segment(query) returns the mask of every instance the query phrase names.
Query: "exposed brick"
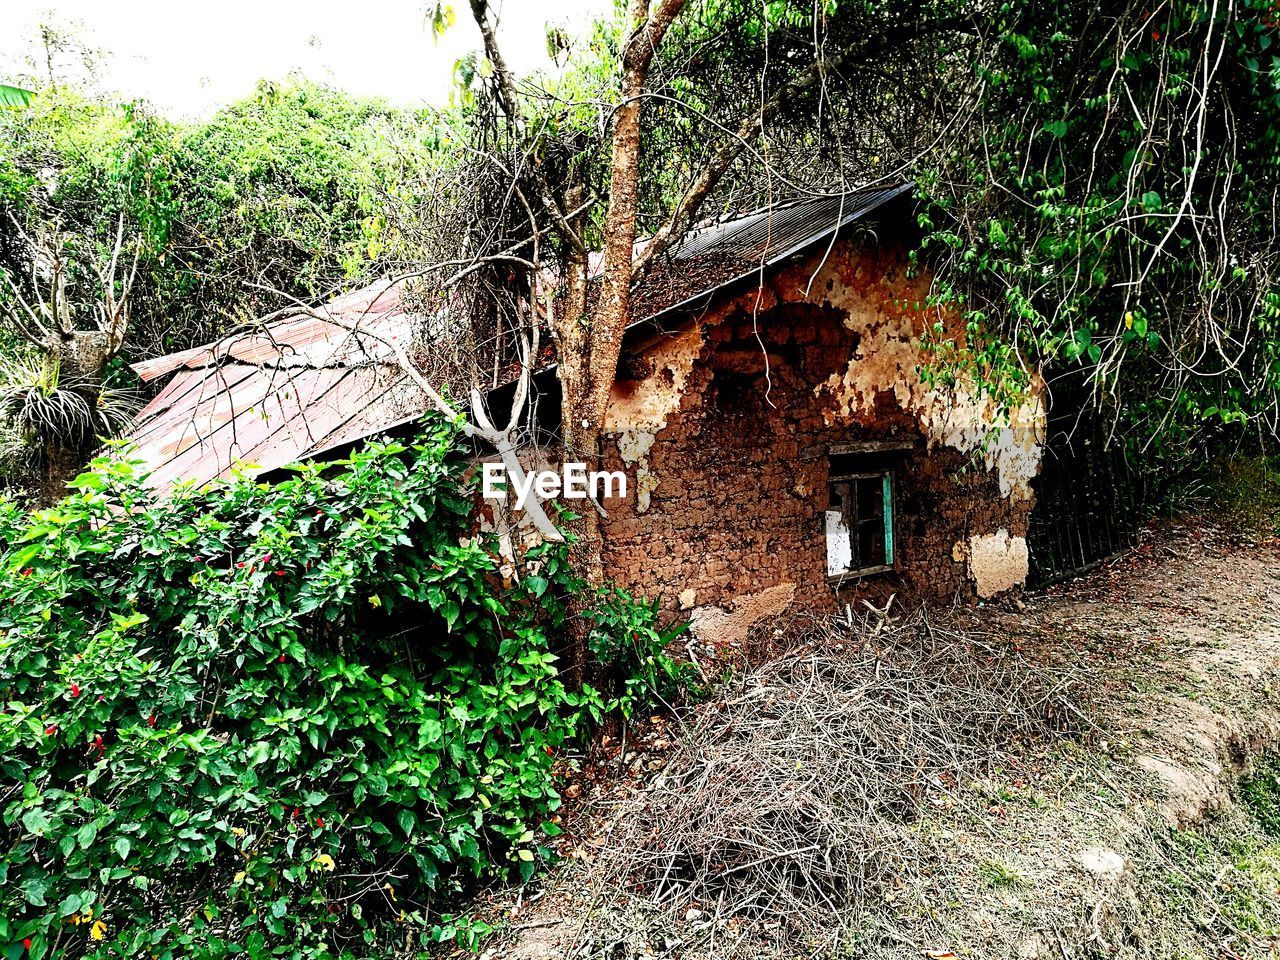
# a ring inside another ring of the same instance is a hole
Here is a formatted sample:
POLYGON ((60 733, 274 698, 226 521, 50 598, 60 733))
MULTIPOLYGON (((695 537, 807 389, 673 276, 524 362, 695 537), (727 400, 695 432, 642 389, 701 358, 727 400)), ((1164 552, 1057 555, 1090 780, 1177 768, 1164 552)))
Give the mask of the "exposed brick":
MULTIPOLYGON (((923 392, 915 367, 902 368, 901 356, 916 356, 913 334, 923 328, 928 278, 909 278, 903 250, 838 246, 825 261, 814 259, 784 269, 770 280, 783 302, 769 310, 757 310, 755 292, 716 303, 690 323, 693 330, 655 344, 632 369, 647 369, 665 380, 648 388, 628 382, 629 396, 646 396, 643 406, 618 401, 610 427, 621 442, 607 445, 605 468, 628 472, 628 498, 610 502, 604 530, 606 567, 612 577, 640 593, 663 596, 664 608, 676 614, 679 595, 692 589, 696 608, 730 608, 762 594, 823 611, 865 597, 875 599, 894 593, 905 599, 972 597, 975 586, 961 545, 1003 529, 1011 537, 1024 537, 1032 501, 1024 488, 1014 487, 985 461, 955 446, 956 423, 945 423, 947 444, 922 426, 923 392), (897 570, 835 588, 827 583, 824 514, 828 504, 828 448, 832 443, 912 439, 916 446, 897 462, 895 520, 897 570), (653 435, 652 445, 633 463, 623 459, 625 430, 653 435), (883 363, 884 377, 869 386, 848 378, 852 358, 862 358, 856 373, 883 363), (641 470, 657 480, 644 510, 636 493, 641 470), (803 293, 814 273, 820 276, 808 301, 803 293), (867 353, 872 342, 880 343, 884 358, 867 353)), ((972 403, 955 405, 956 417, 979 417, 972 403)))

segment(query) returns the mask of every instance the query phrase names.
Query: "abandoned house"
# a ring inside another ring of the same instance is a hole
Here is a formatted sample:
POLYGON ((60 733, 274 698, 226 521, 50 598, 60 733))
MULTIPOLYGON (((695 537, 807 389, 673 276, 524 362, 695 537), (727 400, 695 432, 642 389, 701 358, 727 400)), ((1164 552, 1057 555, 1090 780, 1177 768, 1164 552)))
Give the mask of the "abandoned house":
MULTIPOLYGON (((989 598, 1021 585, 1028 571, 1027 530, 1045 436, 1041 386, 1008 422, 997 417, 993 402, 961 387, 933 386, 922 373, 924 325, 953 322, 947 312, 927 304, 930 276, 908 258, 914 221, 909 184, 817 198, 770 209, 694 232, 673 254, 669 269, 646 280, 636 294, 606 423, 605 469, 626 471, 627 495, 603 501, 606 575, 690 617, 695 635, 720 643, 741 639, 753 623, 797 604, 824 611, 855 597, 989 598)), ((430 404, 397 365, 388 343, 412 341, 415 328, 398 286, 381 284, 347 294, 320 312, 302 313, 212 344, 135 365, 143 379, 173 376, 140 416, 133 438, 157 488, 224 477, 235 467, 261 475, 303 458, 330 456, 364 438, 411 424, 430 404), (356 319, 370 337, 352 335, 356 319)), ((557 390, 553 365, 535 378, 543 406, 555 409, 557 390)))

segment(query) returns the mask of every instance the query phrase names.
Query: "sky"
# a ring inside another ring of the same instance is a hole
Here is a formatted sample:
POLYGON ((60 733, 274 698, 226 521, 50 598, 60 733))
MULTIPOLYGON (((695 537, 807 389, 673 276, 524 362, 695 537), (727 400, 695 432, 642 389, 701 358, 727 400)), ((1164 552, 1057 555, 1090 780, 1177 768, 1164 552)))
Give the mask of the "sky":
MULTIPOLYGON (((48 0, 43 4, 24 4, 15 22, 10 11, 0 34, 0 83, 30 71, 23 58, 32 52, 39 22, 79 29, 86 44, 110 54, 99 68, 100 83, 127 98, 143 97, 174 118, 206 116, 219 106, 250 93, 259 78, 280 80, 294 70, 359 95, 383 97, 399 105, 443 104, 448 98, 455 59, 480 45, 478 32, 469 18, 466 0, 456 0, 457 24, 436 42, 426 17, 427 0, 222 0, 214 4, 179 0, 48 0)), ((520 73, 548 64, 543 23, 549 21, 577 30, 612 7, 608 0, 495 0, 500 10, 499 38, 505 56, 520 73)))

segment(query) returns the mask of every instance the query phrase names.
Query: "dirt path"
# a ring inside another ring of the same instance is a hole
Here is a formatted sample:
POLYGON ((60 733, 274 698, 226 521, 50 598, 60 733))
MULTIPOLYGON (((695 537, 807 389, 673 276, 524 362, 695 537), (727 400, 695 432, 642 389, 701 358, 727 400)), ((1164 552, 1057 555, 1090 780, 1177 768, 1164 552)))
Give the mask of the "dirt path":
MULTIPOLYGON (((1098 730, 1084 755, 1050 758, 1032 788, 1032 803, 1014 801, 987 822, 958 830, 950 909, 929 910, 919 933, 930 943, 961 956, 1020 957, 1270 957, 1280 955, 1280 847, 1239 802, 1241 780, 1253 772, 1256 759, 1280 751, 1280 544, 1242 544, 1211 525, 1163 528, 1134 552, 1087 577, 1028 598, 1023 611, 971 616, 971 623, 1063 653, 1071 651, 1094 670, 1099 686, 1089 711, 1098 730), (982 858, 999 864, 1017 881, 1005 886, 966 868, 982 858), (975 844, 970 857, 964 857, 966 839, 975 844), (981 835, 994 823, 994 837, 981 835)), ((886 949, 882 955, 919 956, 910 949, 886 949)))
POLYGON ((1252 757, 1280 745, 1280 701, 1275 694, 1280 665, 1280 544, 1243 545, 1215 527, 1201 526, 1163 528, 1133 553, 1089 576, 1028 599, 1025 617, 1007 624, 1011 634, 1022 630, 1057 645, 1076 644, 1107 684, 1107 696, 1097 699, 1098 722, 1124 738, 1124 752, 1135 765, 1156 775, 1159 814, 1173 826, 1196 822, 1225 799, 1252 757))
MULTIPOLYGON (((901 847, 919 851, 875 906, 848 923, 834 955, 903 958, 1196 957, 1217 960, 1280 956, 1280 841, 1240 798, 1240 780, 1253 772, 1255 759, 1280 749, 1280 542, 1244 543, 1209 525, 1167 527, 1147 535, 1141 548, 1089 575, 1010 605, 951 612, 947 624, 1090 678, 1080 710, 1089 736, 1040 742, 1010 754, 1006 766, 977 781, 958 783, 929 797, 922 816, 902 828, 901 847)), ((619 892, 586 883, 593 852, 609 845, 619 788, 641 796, 668 759, 660 729, 618 759, 636 781, 597 788, 597 815, 579 827, 578 861, 566 861, 539 892, 500 897, 494 908, 511 928, 487 950, 492 958, 611 957, 739 957, 832 955, 830 944, 812 952, 734 919, 726 928, 707 929, 706 904, 691 904, 683 923, 638 918, 619 892)))

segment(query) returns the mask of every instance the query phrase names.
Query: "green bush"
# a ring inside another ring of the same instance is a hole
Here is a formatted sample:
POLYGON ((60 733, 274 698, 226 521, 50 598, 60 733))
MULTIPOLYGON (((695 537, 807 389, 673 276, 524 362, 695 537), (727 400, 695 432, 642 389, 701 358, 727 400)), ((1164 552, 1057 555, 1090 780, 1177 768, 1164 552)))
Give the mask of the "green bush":
POLYGON ((615 696, 614 702, 624 717, 631 718, 633 706, 686 693, 693 686, 693 668, 689 663, 672 659, 666 652, 671 642, 688 627, 687 620, 662 630, 658 625, 658 600, 640 601, 619 588, 609 587, 602 590, 585 616, 593 624, 587 640, 592 660, 606 667, 605 680, 607 691, 615 696))
MULTIPOLYGON (((473 530, 472 497, 453 426, 432 421, 414 446, 377 443, 337 464, 301 466, 275 486, 241 480, 156 501, 141 483, 136 466, 121 458, 98 461, 60 505, 29 517, 1 511, 0 713, 0 951, 29 956, 362 957, 413 955, 434 940, 484 931, 443 914, 451 898, 481 878, 529 877, 549 852, 558 750, 610 709, 627 709, 635 688, 609 703, 591 689, 568 691, 558 675, 554 649, 574 582, 561 547, 542 549, 530 574, 505 588, 496 574, 496 544, 473 530)), ((655 639, 654 608, 610 593, 596 632, 602 637, 617 624, 655 639)))

